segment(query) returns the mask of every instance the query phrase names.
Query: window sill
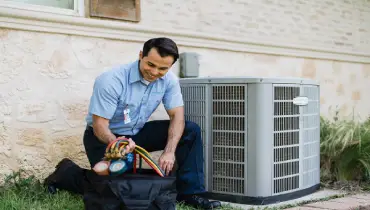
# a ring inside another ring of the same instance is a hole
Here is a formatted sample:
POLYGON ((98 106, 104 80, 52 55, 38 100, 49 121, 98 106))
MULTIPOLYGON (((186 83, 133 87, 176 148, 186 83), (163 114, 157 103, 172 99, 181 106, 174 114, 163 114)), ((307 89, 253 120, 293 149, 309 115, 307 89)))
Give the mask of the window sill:
POLYGON ((370 63, 370 54, 341 51, 326 49, 311 48, 307 46, 287 45, 278 44, 275 42, 245 40, 237 39, 230 37, 176 30, 176 32, 161 30, 156 30, 145 27, 124 22, 92 19, 79 16, 72 16, 45 12, 29 11, 22 9, 14 8, 0 7, 0 27, 5 28, 43 32, 68 34, 112 39, 143 42, 151 38, 159 36, 167 36, 172 38, 181 46, 204 48, 233 51, 237 52, 260 53, 298 57, 335 60, 342 61, 365 63, 370 63))

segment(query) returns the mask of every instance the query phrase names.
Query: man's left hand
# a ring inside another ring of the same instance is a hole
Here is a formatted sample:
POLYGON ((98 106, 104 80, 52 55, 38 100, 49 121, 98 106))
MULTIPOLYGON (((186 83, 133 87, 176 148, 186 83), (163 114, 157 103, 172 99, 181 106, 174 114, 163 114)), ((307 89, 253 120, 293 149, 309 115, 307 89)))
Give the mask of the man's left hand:
POLYGON ((165 171, 166 175, 170 175, 169 174, 172 169, 174 165, 175 159, 175 153, 171 152, 163 152, 159 159, 159 167, 163 170, 165 171))

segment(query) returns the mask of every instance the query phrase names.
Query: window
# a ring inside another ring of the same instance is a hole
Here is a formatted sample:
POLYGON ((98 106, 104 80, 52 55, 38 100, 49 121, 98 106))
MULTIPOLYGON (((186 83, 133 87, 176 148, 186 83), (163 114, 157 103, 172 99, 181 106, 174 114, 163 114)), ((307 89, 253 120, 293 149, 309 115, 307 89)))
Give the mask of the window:
POLYGON ((84 0, 0 0, 0 6, 3 7, 9 7, 19 9, 38 11, 53 13, 62 14, 68 15, 83 16, 83 14, 84 0))

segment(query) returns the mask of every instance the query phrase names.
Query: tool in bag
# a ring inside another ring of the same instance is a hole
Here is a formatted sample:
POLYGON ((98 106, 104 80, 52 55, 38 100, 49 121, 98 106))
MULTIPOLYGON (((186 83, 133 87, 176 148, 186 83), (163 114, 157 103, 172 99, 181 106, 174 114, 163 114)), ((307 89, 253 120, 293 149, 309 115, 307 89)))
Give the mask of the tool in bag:
POLYGON ((156 171, 159 176, 164 177, 164 172, 151 157, 149 153, 145 149, 141 147, 136 145, 134 151, 126 154, 126 150, 125 147, 129 144, 128 140, 124 139, 117 139, 109 143, 106 149, 104 158, 94 166, 93 170, 100 175, 119 175, 133 168, 133 172, 136 173, 136 156, 138 153, 140 160, 139 158, 140 163, 139 167, 142 168, 142 158, 156 171))

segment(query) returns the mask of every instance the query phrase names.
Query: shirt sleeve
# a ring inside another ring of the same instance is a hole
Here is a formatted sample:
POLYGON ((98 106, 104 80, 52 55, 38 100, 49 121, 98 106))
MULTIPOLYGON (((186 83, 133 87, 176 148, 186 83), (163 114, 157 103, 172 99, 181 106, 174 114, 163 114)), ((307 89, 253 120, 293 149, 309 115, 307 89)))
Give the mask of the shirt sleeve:
POLYGON ((169 83, 167 87, 162 101, 164 106, 166 110, 169 110, 184 105, 183 99, 179 82, 178 78, 174 75, 170 75, 172 76, 169 79, 169 83))
POLYGON ((89 111, 91 114, 99 116, 108 119, 112 118, 116 110, 120 94, 121 94, 123 89, 122 84, 119 80, 114 74, 106 72, 96 78, 93 88, 93 92, 90 100, 89 111))

